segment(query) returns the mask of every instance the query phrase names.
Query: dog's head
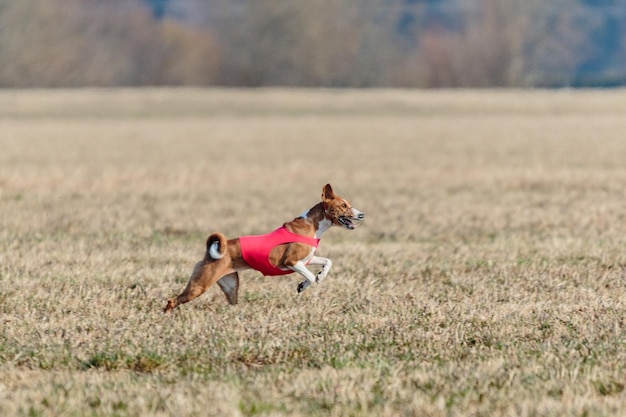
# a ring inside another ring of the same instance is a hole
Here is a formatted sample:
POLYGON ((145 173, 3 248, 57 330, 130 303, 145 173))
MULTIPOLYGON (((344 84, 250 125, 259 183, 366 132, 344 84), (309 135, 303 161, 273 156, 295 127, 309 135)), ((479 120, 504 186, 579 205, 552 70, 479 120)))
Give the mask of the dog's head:
POLYGON ((365 213, 353 208, 347 200, 334 194, 334 193, 330 184, 326 184, 322 191, 322 203, 326 217, 332 221, 333 225, 338 225, 346 228, 352 230, 361 225, 364 220, 365 213))

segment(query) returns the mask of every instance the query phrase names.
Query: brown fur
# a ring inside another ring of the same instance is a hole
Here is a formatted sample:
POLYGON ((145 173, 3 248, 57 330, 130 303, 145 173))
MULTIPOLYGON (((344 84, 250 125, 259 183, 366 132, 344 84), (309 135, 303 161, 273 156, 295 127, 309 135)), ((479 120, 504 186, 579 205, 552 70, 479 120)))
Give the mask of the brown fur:
MULTIPOLYGON (((238 271, 250 269, 249 265, 243 260, 238 238, 229 240, 221 233, 217 232, 211 234, 207 239, 207 248, 204 258, 196 264, 186 287, 180 295, 169 300, 163 312, 169 312, 178 306, 191 300, 201 295, 217 282, 230 304, 237 304, 239 283, 238 271), (219 259, 213 259, 209 253, 211 245, 215 242, 219 242, 219 253, 224 256, 219 259)), ((322 221, 326 219, 334 225, 340 225, 339 218, 342 216, 353 217, 353 212, 349 203, 344 199, 335 195, 329 183, 322 190, 322 201, 308 211, 306 218, 299 217, 283 225, 290 231, 303 236, 313 237, 319 228, 322 221)), ((311 255, 311 246, 300 243, 290 243, 277 246, 270 252, 269 259, 271 264, 279 268, 288 269, 311 255)))

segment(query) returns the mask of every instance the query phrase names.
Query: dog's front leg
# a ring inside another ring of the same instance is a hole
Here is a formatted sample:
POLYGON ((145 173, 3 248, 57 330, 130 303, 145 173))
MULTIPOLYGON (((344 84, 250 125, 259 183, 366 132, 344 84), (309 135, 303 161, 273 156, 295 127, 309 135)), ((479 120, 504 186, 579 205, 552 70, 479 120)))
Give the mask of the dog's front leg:
POLYGON ((316 282, 316 277, 311 271, 306 268, 305 264, 301 261, 297 261, 294 265, 290 266, 288 264, 288 268, 292 269, 293 271, 297 272, 307 279, 301 282, 297 287, 297 291, 300 292, 304 291, 312 283, 316 282))
POLYGON ((330 259, 316 256, 315 256, 310 260, 309 265, 318 265, 322 266, 321 270, 317 273, 316 282, 318 283, 322 281, 326 277, 330 270, 332 266, 332 262, 330 259))

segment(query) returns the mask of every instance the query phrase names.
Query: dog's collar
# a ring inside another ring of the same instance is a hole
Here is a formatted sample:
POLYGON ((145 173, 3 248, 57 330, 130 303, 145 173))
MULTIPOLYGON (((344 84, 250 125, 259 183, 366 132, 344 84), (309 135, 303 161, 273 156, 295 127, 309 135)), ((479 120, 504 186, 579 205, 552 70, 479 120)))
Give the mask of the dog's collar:
MULTIPOLYGON (((336 217, 331 214, 328 210, 328 206, 326 203, 322 202, 322 206, 323 212, 325 216, 331 219, 335 219, 336 217)), ((299 216, 299 218, 306 219, 308 219, 308 215, 310 210, 307 210, 299 216)))
POLYGON ((329 212, 326 204, 323 204, 323 208, 325 216, 326 217, 330 219, 331 219, 331 221, 335 219, 336 217, 330 213, 329 212))

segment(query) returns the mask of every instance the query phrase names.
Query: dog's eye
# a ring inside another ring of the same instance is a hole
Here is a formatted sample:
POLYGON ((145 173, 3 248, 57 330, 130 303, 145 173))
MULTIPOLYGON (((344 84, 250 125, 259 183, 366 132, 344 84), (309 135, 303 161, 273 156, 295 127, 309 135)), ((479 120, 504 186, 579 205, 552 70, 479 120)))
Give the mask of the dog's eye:
POLYGON ((341 208, 346 209, 347 208, 347 204, 345 203, 344 202, 341 206, 341 208))

